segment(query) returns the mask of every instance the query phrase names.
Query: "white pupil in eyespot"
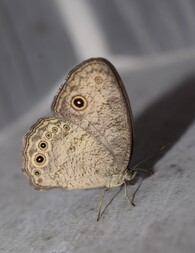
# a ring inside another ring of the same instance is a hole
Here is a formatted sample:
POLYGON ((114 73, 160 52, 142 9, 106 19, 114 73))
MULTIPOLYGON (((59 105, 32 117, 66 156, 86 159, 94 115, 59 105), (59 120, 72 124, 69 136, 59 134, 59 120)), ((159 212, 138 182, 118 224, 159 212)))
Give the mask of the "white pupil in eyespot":
POLYGON ((80 98, 76 98, 74 101, 75 106, 78 106, 80 108, 84 106, 84 101, 80 98))
POLYGON ((46 148, 46 144, 45 143, 41 143, 41 146, 42 148, 46 148))
POLYGON ((44 161, 44 157, 42 156, 38 156, 36 159, 37 163, 42 163, 44 161))

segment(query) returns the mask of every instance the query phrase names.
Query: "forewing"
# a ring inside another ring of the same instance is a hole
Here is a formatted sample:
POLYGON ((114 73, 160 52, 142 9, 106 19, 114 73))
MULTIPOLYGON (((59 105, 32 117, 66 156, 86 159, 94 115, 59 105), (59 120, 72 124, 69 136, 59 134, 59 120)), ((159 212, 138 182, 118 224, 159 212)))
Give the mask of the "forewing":
POLYGON ((109 151, 113 155, 115 163, 119 171, 122 171, 126 169, 128 165, 132 151, 132 121, 130 104, 123 84, 119 75, 113 65, 105 59, 101 58, 94 58, 83 62, 70 72, 66 81, 55 98, 52 104, 52 109, 55 115, 67 119, 74 124, 83 128, 87 132, 101 142, 109 151))

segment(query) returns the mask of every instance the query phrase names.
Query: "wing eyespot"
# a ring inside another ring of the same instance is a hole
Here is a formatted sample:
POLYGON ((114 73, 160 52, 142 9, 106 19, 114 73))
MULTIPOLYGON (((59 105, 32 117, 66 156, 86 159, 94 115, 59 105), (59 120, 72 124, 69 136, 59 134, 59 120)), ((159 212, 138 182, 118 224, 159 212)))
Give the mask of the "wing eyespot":
POLYGON ((45 136, 48 140, 49 139, 52 137, 52 133, 50 132, 46 132, 45 136))
POLYGON ((64 124, 63 127, 65 131, 69 131, 70 129, 70 127, 66 124, 64 124))
POLYGON ((74 96, 71 101, 71 105, 75 110, 79 111, 84 110, 87 106, 87 101, 83 96, 79 95, 75 96, 74 96))
POLYGON ((36 164, 36 165, 40 166, 44 164, 46 162, 46 158, 45 155, 38 153, 38 155, 37 153, 34 159, 34 160, 36 164))
POLYGON ((101 84, 103 81, 103 80, 100 76, 96 76, 95 79, 94 79, 97 84, 101 84))
POLYGON ((35 170, 34 173, 35 176, 40 176, 41 175, 41 171, 39 170, 35 170))
POLYGON ((52 131, 53 133, 57 133, 58 132, 58 128, 56 127, 52 127, 52 131))
POLYGON ((44 151, 48 149, 48 143, 45 141, 40 141, 38 145, 39 149, 44 151))
POLYGON ((44 181, 43 180, 42 178, 38 178, 37 182, 40 184, 44 181))

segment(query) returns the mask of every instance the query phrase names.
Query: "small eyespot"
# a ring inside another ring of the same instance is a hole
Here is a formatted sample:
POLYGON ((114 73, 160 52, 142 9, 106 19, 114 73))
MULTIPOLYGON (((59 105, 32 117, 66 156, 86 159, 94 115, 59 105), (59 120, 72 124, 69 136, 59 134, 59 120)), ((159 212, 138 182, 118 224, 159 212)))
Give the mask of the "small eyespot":
POLYGON ((50 139, 52 136, 51 132, 47 132, 45 135, 47 139, 50 139))
POLYGON ((40 166, 41 165, 42 165, 46 162, 46 158, 42 153, 41 155, 40 153, 36 155, 34 159, 36 164, 40 166))
POLYGON ((85 109, 87 106, 87 100, 82 96, 78 95, 74 97, 73 96, 71 103, 72 107, 76 110, 80 111, 85 109))
POLYGON ((64 130, 69 131, 70 129, 70 127, 66 124, 63 125, 64 130))
POLYGON ((52 132, 57 133, 58 132, 58 128, 57 127, 53 127, 52 130, 52 132))
POLYGON ((97 84, 99 84, 103 82, 103 80, 100 76, 96 76, 95 79, 94 79, 97 84))
POLYGON ((44 182, 43 181, 43 179, 42 178, 38 178, 37 182, 40 183, 44 182))
POLYGON ((38 145, 39 149, 43 150, 47 150, 48 146, 48 143, 45 141, 40 141, 38 145))
POLYGON ((35 170, 34 173, 34 175, 39 176, 41 175, 41 172, 39 170, 35 170))

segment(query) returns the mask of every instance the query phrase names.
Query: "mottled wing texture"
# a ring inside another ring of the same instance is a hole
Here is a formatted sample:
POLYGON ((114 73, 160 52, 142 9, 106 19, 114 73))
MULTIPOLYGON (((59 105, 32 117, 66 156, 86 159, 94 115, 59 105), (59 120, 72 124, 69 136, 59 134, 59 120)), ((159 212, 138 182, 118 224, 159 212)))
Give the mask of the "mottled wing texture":
POLYGON ((35 123, 23 139, 23 151, 22 151, 24 160, 23 171, 30 177, 30 181, 36 189, 48 189, 58 187, 68 189, 81 189, 103 187, 109 185, 112 174, 113 174, 114 162, 112 154, 95 138, 78 126, 66 121, 55 118, 45 118, 39 120, 36 124, 35 123))
MULTIPOLYGON (((115 164, 118 172, 124 171, 128 165, 132 151, 132 124, 130 104, 123 84, 119 75, 113 65, 105 59, 101 58, 95 58, 84 61, 70 72, 66 81, 55 98, 52 104, 52 110, 55 115, 69 121, 85 130, 88 133, 94 137, 106 147, 113 156, 115 164), (86 104, 86 108, 82 110, 76 110, 72 104, 73 99, 80 96, 85 99, 86 104)), ((89 146, 85 148, 91 148, 89 146)))

